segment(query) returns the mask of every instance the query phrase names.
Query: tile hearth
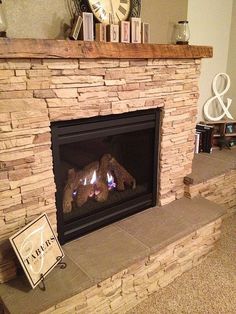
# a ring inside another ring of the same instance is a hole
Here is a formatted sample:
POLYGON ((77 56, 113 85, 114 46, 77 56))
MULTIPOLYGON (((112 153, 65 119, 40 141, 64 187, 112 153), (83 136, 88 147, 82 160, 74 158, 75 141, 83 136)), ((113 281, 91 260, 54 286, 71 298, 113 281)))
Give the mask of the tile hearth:
POLYGON ((32 291, 25 277, 20 277, 0 286, 0 292, 3 303, 11 314, 23 313, 27 314, 46 313, 92 313, 96 311, 104 313, 128 310, 153 292, 166 285, 187 270, 198 264, 213 247, 220 235, 221 217, 224 211, 221 207, 202 198, 196 198, 192 200, 184 198, 159 208, 153 208, 128 218, 90 234, 63 246, 66 256, 67 268, 63 270, 57 268, 46 277, 46 292, 41 291, 38 287, 32 291))

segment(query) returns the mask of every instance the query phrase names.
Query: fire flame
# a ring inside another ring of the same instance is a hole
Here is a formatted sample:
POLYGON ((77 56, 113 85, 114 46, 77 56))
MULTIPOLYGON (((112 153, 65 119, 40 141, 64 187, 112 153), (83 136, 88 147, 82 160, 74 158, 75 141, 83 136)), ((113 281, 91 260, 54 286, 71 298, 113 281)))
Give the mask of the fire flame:
POLYGON ((115 184, 114 177, 109 173, 107 173, 107 179, 108 189, 110 190, 116 187, 116 182, 115 184))
POLYGON ((89 183, 88 184, 88 180, 87 177, 84 178, 83 183, 84 187, 85 186, 89 184, 93 184, 92 185, 96 183, 97 179, 97 176, 96 171, 94 171, 91 179, 89 183))
MULTIPOLYGON (((93 173, 91 180, 89 182, 89 180, 86 176, 83 180, 83 185, 85 186, 89 184, 96 186, 97 178, 97 176, 96 169, 93 173)), ((107 173, 107 185, 109 190, 111 190, 115 188, 116 188, 116 184, 114 178, 111 173, 107 173)), ((96 195, 100 193, 95 189, 95 190, 94 194, 96 195)))
POLYGON ((95 184, 97 179, 96 171, 94 171, 93 174, 92 178, 90 182, 90 184, 95 184))

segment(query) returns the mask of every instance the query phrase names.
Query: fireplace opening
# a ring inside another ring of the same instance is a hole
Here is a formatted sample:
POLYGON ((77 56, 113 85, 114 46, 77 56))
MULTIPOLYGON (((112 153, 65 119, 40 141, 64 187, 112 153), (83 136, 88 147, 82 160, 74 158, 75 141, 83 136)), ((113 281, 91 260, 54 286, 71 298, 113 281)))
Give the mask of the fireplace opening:
POLYGON ((61 244, 103 226, 155 205, 157 201, 157 185, 158 151, 160 116, 160 110, 146 110, 131 113, 51 123, 54 171, 57 190, 56 196, 58 235, 61 244))

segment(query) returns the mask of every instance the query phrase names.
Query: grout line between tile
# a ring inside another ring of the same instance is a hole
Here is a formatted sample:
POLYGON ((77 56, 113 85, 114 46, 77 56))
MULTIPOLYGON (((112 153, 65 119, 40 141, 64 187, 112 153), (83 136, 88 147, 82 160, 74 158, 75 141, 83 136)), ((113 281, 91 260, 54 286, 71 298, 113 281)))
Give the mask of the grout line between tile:
POLYGON ((126 230, 122 228, 122 227, 117 224, 117 227, 124 232, 130 236, 145 247, 149 251, 148 254, 150 254, 150 248, 144 243, 140 240, 138 239, 132 234, 126 230))
POLYGON ((78 264, 70 255, 69 256, 67 252, 65 252, 66 257, 70 259, 76 266, 86 274, 91 281, 93 283, 94 283, 94 279, 92 278, 91 277, 83 267, 80 266, 82 265, 78 265, 78 264))

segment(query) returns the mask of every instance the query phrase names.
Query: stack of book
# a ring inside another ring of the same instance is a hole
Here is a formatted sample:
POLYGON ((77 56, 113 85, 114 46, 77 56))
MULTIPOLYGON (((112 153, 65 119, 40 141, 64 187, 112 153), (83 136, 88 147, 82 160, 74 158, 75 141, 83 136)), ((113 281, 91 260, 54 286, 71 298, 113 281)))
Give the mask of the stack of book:
POLYGON ((203 124, 198 124, 196 125, 195 142, 195 153, 205 152, 206 153, 210 153, 212 152, 213 140, 213 133, 214 127, 212 126, 207 125, 203 124))

